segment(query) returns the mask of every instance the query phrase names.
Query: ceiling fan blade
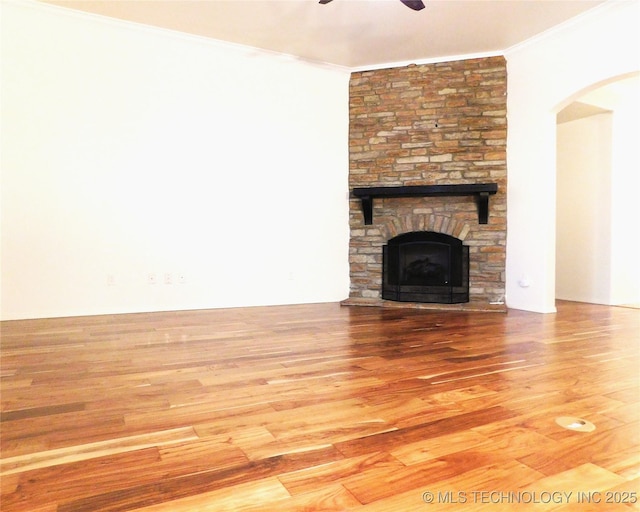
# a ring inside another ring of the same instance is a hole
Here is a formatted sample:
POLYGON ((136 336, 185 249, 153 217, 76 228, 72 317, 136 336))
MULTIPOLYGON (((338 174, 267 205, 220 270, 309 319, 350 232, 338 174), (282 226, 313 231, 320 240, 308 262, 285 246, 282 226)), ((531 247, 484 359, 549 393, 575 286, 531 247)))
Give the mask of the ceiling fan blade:
POLYGON ((422 0, 400 0, 403 4, 412 9, 418 11, 425 8, 425 5, 422 0))
MULTIPOLYGON (((422 0, 400 0, 403 4, 412 9, 417 11, 421 10, 425 8, 425 5, 422 0)), ((329 3, 333 0, 319 0, 319 3, 324 5, 329 3)))

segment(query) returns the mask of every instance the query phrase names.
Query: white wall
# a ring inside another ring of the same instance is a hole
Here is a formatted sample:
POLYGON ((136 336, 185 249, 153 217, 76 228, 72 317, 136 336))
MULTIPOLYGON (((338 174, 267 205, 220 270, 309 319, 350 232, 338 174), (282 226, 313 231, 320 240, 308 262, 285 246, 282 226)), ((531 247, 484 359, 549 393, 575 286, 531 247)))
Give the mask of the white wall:
POLYGON ((557 128, 557 146, 556 297, 560 299, 605 304, 610 304, 612 262, 611 257, 611 246, 612 196, 611 192, 612 174, 612 113, 591 116, 560 124, 557 128))
POLYGON ((638 146, 640 139, 640 90, 637 86, 640 81, 635 79, 635 93, 625 94, 621 97, 622 101, 615 104, 613 117, 612 180, 612 206, 611 257, 614 264, 612 270, 610 300, 610 304, 640 304, 640 229, 640 201, 638 201, 638 192, 640 188, 640 154, 638 146))
POLYGON ((336 301, 348 297, 348 71, 318 67, 283 57, 33 3, 2 2, 2 228, 1 317, 5 319, 312 302, 336 301), (148 284, 149 274, 156 274, 157 284, 148 284), (163 283, 168 273, 173 284, 163 283))
MULTIPOLYGON (((348 73, 343 70, 314 67, 294 60, 181 35, 67 12, 42 4, 2 1, 2 78, 1 315, 2 319, 339 300, 348 296, 348 73), (156 273, 159 284, 147 285, 147 274, 156 273), (164 273, 171 273, 175 284, 163 285, 164 273), (251 233, 253 241, 240 241, 237 233, 251 233), (231 255, 221 253, 227 243, 235 245, 231 255), (175 283, 178 275, 186 276, 186 284, 175 283)), ((640 70, 639 2, 625 0, 609 4, 505 53, 508 65, 508 171, 507 306, 546 313, 555 310, 555 218, 556 112, 590 86, 640 70)), ((628 232, 629 226, 613 211, 615 230, 628 232)))
POLYGON ((638 29, 640 3, 632 0, 608 3, 540 37, 505 52, 508 74, 508 206, 508 228, 506 273, 507 305, 512 308, 543 312, 555 312, 555 268, 556 112, 569 103, 585 89, 640 69, 640 35, 638 29))

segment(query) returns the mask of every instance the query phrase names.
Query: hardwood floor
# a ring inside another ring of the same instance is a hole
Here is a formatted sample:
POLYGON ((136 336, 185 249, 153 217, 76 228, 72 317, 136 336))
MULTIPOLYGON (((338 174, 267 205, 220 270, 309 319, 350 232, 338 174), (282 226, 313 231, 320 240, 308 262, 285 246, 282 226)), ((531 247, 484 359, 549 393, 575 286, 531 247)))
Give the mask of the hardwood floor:
POLYGON ((640 310, 561 302, 557 314, 440 312, 322 304, 3 322, 2 327, 1 506, 2 512, 99 511, 303 511, 534 510, 627 511, 640 509, 640 310), (566 430, 555 423, 557 416, 574 416, 596 424, 595 432, 566 430))

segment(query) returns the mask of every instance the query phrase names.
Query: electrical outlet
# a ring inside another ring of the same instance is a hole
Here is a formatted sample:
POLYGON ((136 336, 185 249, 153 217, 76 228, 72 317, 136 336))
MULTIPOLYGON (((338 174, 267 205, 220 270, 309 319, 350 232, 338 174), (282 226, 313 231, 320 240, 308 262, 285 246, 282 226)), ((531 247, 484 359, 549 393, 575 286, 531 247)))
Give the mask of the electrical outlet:
POLYGON ((107 277, 107 286, 115 286, 116 282, 115 277, 113 274, 108 274, 107 277))
POLYGON ((178 282, 181 284, 186 284, 186 276, 182 273, 178 275, 178 282))
POLYGON ((148 281, 148 284, 153 285, 157 284, 157 277, 155 273, 149 273, 147 277, 148 281))
POLYGON ((164 276, 164 281, 165 285, 169 285, 173 284, 172 274, 170 273, 165 273, 164 276))

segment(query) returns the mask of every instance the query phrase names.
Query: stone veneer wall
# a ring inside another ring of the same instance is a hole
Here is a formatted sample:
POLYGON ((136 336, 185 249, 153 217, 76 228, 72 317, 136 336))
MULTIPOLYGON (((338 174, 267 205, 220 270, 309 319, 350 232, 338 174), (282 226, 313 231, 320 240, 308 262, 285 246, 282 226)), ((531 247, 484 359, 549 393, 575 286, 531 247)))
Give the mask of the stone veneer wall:
POLYGON ((373 225, 365 226, 360 201, 352 197, 350 201, 350 299, 374 299, 380 297, 382 274, 382 247, 389 238, 405 232, 423 230, 442 232, 462 239, 470 248, 470 298, 472 302, 489 302, 503 298, 505 287, 506 220, 506 144, 507 130, 506 107, 506 63, 503 57, 491 57, 352 73, 350 84, 350 187, 479 183, 497 182, 499 189, 489 200, 489 224, 479 225, 474 197, 443 197, 374 199, 373 225))

